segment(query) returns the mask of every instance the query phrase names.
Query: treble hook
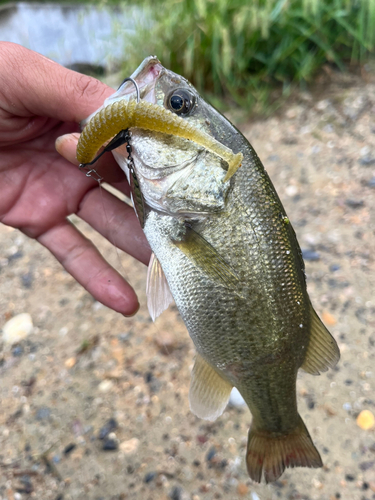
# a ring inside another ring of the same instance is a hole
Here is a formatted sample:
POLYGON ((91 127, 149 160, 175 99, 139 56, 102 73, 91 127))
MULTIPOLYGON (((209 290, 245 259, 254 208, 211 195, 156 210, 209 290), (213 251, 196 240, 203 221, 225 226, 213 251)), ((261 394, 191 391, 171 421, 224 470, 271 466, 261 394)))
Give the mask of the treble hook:
MULTIPOLYGON (((91 177, 95 180, 100 183, 103 179, 96 171, 97 170, 88 167, 92 165, 106 152, 113 150, 127 142, 128 134, 128 130, 121 130, 110 142, 103 150, 100 154, 95 157, 91 162, 79 165, 79 169, 86 170, 86 176, 91 177)), ((119 87, 120 88, 125 82, 129 81, 133 83, 136 89, 136 95, 137 103, 141 102, 140 101, 140 92, 139 87, 136 81, 130 77, 126 77, 123 81, 119 87)))

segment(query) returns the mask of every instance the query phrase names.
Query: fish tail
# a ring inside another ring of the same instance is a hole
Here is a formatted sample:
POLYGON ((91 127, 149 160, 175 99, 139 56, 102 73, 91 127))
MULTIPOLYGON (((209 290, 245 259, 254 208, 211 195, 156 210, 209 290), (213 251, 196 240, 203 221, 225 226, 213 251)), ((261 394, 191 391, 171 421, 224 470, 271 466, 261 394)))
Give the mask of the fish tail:
POLYGON ((250 428, 248 442, 246 459, 249 476, 256 482, 261 482, 263 472, 266 483, 276 481, 281 475, 287 467, 306 467, 317 468, 323 465, 319 453, 314 445, 306 427, 301 417, 299 415, 299 421, 295 429, 287 434, 279 435, 263 429, 250 428))

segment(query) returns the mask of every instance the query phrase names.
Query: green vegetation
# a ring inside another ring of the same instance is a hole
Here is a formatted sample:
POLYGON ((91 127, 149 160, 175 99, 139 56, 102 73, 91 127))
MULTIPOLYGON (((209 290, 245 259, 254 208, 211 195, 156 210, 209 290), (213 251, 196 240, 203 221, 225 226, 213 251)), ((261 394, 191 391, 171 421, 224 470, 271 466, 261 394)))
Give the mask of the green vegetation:
POLYGON ((270 90, 276 85, 286 93, 292 84, 309 82, 323 65, 327 64, 340 69, 364 63, 375 50, 375 0, 230 0, 170 0, 158 1, 144 0, 142 4, 152 10, 155 23, 152 28, 141 28, 134 40, 134 51, 126 57, 133 68, 147 55, 156 53, 165 66, 186 77, 203 92, 220 97, 228 97, 238 105, 248 107, 255 102, 266 103, 270 98, 270 90))
MULTIPOLYGON (((270 104, 276 100, 271 90, 278 89, 277 95, 287 95, 294 84, 307 85, 324 65, 343 70, 349 67, 358 66, 369 60, 375 49, 375 0, 115 0, 80 0, 84 4, 101 5, 138 5, 145 9, 144 22, 139 27, 135 36, 131 36, 133 49, 126 53, 123 67, 124 73, 130 74, 147 55, 156 54, 165 66, 186 77, 216 105, 223 107, 223 102, 234 103, 246 109, 258 102, 261 109, 275 109, 270 104)), ((72 0, 61 0, 55 3, 72 3, 72 0)))

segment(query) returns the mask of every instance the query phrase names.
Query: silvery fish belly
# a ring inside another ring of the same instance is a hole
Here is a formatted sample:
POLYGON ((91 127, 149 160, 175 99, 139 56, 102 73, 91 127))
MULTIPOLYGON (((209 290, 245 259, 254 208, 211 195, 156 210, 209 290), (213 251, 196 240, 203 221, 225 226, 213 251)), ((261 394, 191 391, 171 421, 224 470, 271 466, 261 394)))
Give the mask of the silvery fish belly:
POLYGON ((115 149, 114 155, 131 183, 134 206, 153 252, 148 272, 147 289, 149 309, 153 319, 167 308, 173 297, 197 350, 189 394, 191 411, 201 418, 214 420, 225 410, 232 387, 237 387, 250 409, 253 418, 249 433, 246 460, 249 476, 256 481, 275 481, 288 466, 321 467, 321 459, 297 410, 296 381, 298 368, 315 375, 335 365, 340 357, 337 345, 316 314, 307 295, 302 256, 294 231, 272 184, 259 159, 249 143, 231 123, 203 99, 188 81, 163 67, 155 57, 148 57, 132 76, 139 86, 141 100, 137 102, 133 82, 126 82, 89 121, 81 136, 81 148, 77 154, 79 160, 91 158, 98 148, 122 129, 129 129, 128 144, 115 149), (95 143, 88 155, 83 154, 95 143))

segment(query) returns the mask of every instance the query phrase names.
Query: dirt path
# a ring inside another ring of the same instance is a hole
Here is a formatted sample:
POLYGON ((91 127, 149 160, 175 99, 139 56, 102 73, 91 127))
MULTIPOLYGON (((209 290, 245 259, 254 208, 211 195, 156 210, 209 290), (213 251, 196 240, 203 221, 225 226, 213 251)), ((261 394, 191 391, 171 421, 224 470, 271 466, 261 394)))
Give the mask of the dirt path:
POLYGON ((16 500, 34 498, 39 500, 98 499, 180 500, 247 499, 320 499, 365 500, 375 498, 375 430, 361 430, 355 419, 364 408, 375 412, 375 84, 352 83, 346 89, 341 80, 340 87, 312 95, 303 95, 279 116, 242 126, 273 180, 306 255, 308 287, 313 303, 340 345, 342 358, 338 368, 317 378, 301 372, 298 384, 299 410, 325 462, 323 470, 287 470, 278 483, 268 486, 252 484, 245 471, 244 457, 250 414, 246 408, 231 407, 212 425, 191 415, 187 398, 194 348, 174 306, 152 324, 145 306, 146 268, 115 249, 79 220, 73 220, 118 270, 124 273, 138 292, 142 306, 137 316, 127 320, 94 301, 41 246, 9 228, 0 225, 0 329, 14 314, 30 313, 35 331, 13 349, 0 351, 0 500, 16 500))

